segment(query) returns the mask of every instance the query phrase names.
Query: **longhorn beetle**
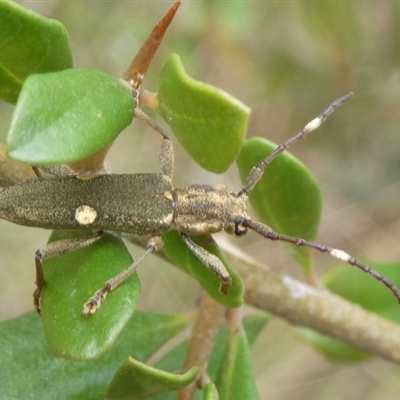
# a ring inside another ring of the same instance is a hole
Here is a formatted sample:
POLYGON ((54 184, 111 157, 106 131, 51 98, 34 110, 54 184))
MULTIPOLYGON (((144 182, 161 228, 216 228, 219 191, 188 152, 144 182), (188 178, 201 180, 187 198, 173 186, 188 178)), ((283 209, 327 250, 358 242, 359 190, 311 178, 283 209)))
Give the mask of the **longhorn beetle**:
POLYGON ((62 240, 48 244, 35 253, 37 289, 34 293, 34 304, 40 315, 40 299, 45 282, 42 266, 43 260, 61 255, 89 245, 100 238, 104 230, 151 236, 144 254, 125 270, 105 283, 83 306, 82 316, 86 317, 97 310, 108 293, 114 289, 136 270, 146 257, 162 248, 163 242, 161 234, 172 229, 177 230, 188 247, 202 263, 220 278, 220 292, 227 293, 231 284, 231 277, 220 260, 192 241, 189 235, 210 234, 224 230, 229 234, 239 237, 245 235, 249 229, 268 239, 285 241, 298 246, 305 246, 330 255, 357 267, 381 281, 389 288, 400 302, 400 290, 390 281, 381 274, 342 251, 325 245, 277 233, 262 223, 251 220, 247 212, 247 196, 261 178, 267 165, 294 143, 319 127, 336 108, 352 98, 353 94, 349 93, 333 102, 319 115, 293 136, 280 145, 251 170, 240 192, 229 192, 225 186, 193 185, 181 189, 172 187, 172 179, 174 158, 172 143, 165 131, 140 110, 136 108, 135 115, 153 127, 163 138, 159 159, 161 174, 102 175, 89 179, 82 179, 66 166, 40 167, 55 177, 43 177, 37 167, 33 167, 39 178, 25 181, 4 189, 0 193, 0 217, 18 224, 51 229, 76 229, 91 228, 95 232, 89 237, 62 240))

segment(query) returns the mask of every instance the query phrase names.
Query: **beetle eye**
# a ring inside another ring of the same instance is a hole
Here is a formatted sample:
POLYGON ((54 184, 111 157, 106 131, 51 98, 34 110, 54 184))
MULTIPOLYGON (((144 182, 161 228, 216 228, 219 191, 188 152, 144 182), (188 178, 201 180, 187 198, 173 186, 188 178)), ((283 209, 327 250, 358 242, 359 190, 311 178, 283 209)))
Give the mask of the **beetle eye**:
POLYGON ((245 220, 243 217, 237 217, 235 221, 234 220, 235 227, 234 234, 239 237, 244 235, 246 234, 248 230, 246 226, 242 223, 246 221, 245 220))

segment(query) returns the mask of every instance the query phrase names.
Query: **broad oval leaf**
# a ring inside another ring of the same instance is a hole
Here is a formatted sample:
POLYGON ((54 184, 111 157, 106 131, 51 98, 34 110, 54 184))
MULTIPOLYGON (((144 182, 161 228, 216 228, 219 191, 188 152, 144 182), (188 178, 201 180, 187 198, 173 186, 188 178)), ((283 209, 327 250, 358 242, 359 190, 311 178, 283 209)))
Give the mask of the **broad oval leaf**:
POLYGON ((199 165, 212 172, 223 173, 235 160, 243 143, 246 132, 250 109, 242 103, 223 91, 212 86, 195 80, 190 77, 185 73, 178 54, 171 54, 162 67, 160 72, 157 96, 154 103, 154 107, 170 126, 180 143, 199 165))
POLYGON ((100 71, 84 69, 73 69, 52 73, 32 75, 25 82, 15 109, 7 139, 8 153, 11 158, 30 164, 39 165, 76 162, 89 156, 109 144, 133 120, 134 102, 130 89, 117 79, 100 71))
MULTIPOLYGON (((43 266, 46 283, 42 295, 42 316, 45 333, 50 349, 56 356, 74 360, 88 360, 97 358, 109 350, 120 333, 132 316, 140 293, 140 283, 136 274, 128 278, 119 286, 109 294, 101 307, 92 315, 85 319, 81 314, 84 305, 95 292, 103 287, 106 282, 128 267, 132 263, 132 259, 121 239, 109 234, 103 234, 102 238, 91 245, 56 258, 45 260, 43 266)), ((82 231, 53 231, 50 241, 91 235, 90 229, 82 231)))
MULTIPOLYGON (((360 305, 364 308, 394 322, 400 323, 400 314, 397 300, 390 291, 382 284, 369 275, 347 264, 340 264, 325 274, 322 281, 327 288, 338 295, 352 302, 360 305)), ((299 330, 301 336, 327 357, 334 361, 347 362, 362 361, 369 357, 369 354, 322 334, 303 328, 299 330)), ((371 263, 370 266, 392 281, 396 286, 400 287, 400 264, 396 263, 371 263)))
POLYGON ((125 361, 129 354, 134 354, 137 359, 145 361, 153 354, 187 326, 191 319, 187 316, 145 313, 137 310, 119 337, 110 352, 99 359, 86 362, 77 362, 55 357, 49 350, 43 332, 43 328, 41 319, 36 312, 31 312, 14 319, 0 323, 0 346, 3 350, 0 359, 0 380, 1 396, 5 399, 39 399, 43 400, 66 399, 70 400, 74 399, 97 400, 104 397, 104 392, 111 381, 116 371, 125 361))
MULTIPOLYGON (((303 164, 290 153, 284 152, 268 165, 262 178, 250 194, 249 199, 252 206, 261 220, 279 233, 311 240, 316 236, 320 219, 322 203, 320 189, 316 180, 303 164)), ((251 169, 275 149, 277 145, 263 138, 255 137, 246 141, 237 160, 237 164, 242 181, 246 179, 251 169)), ((288 248, 300 264, 307 270, 312 269, 312 251, 307 248, 288 245, 288 248)))
POLYGON ((232 279, 232 284, 227 294, 224 294, 219 291, 220 285, 220 281, 219 277, 209 270, 192 252, 186 245, 181 238, 178 232, 174 231, 170 231, 163 235, 165 242, 163 249, 166 254, 176 265, 184 270, 197 280, 207 293, 215 300, 227 307, 235 308, 243 305, 243 284, 238 273, 225 262, 221 253, 217 245, 211 235, 192 236, 191 239, 209 252, 215 255, 221 260, 228 271, 232 279))
POLYGON ((24 8, 12 1, 2 0, 0 4, 0 41, 1 45, 0 60, 0 99, 12 103, 16 102, 24 81, 30 74, 63 70, 72 67, 72 56, 66 29, 61 23, 55 20, 45 18, 24 8))
POLYGON ((104 397, 109 400, 120 400, 124 399, 139 400, 147 399, 161 393, 177 390, 186 386, 195 380, 198 374, 198 367, 193 367, 184 373, 180 374, 170 373, 147 365, 138 361, 131 357, 129 357, 123 366, 116 373, 104 397))

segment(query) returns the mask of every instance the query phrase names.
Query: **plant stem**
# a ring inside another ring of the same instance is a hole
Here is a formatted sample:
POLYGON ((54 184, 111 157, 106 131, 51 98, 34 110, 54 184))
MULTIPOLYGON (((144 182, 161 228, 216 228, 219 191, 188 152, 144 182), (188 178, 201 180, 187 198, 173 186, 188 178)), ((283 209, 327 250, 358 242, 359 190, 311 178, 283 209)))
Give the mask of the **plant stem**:
POLYGON ((199 367, 199 376, 197 380, 179 391, 178 400, 190 400, 194 397, 195 390, 199 382, 202 387, 207 383, 207 378, 206 373, 209 359, 215 338, 218 332, 223 315, 225 311, 225 307, 221 305, 205 294, 195 323, 184 366, 185 370, 195 365, 199 367))
POLYGON ((392 322, 364 309, 360 306, 350 302, 326 290, 313 288, 288 276, 279 277, 264 267, 236 257, 231 254, 225 253, 227 258, 239 272, 245 285, 245 299, 246 303, 279 316, 296 325, 303 326, 314 329, 381 358, 400 364, 400 325, 392 322))

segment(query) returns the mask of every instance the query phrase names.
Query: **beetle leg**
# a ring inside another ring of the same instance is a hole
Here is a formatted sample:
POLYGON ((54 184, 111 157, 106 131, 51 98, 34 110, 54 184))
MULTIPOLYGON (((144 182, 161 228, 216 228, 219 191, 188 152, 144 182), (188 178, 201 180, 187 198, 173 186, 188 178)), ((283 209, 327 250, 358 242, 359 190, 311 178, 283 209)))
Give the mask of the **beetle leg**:
POLYGON ((66 165, 51 165, 47 166, 42 166, 38 167, 36 166, 32 166, 32 168, 37 177, 41 179, 42 175, 41 171, 43 171, 53 176, 57 177, 74 176, 78 176, 78 175, 73 169, 66 165))
POLYGON ((139 265, 151 254, 158 251, 163 247, 164 241, 161 236, 155 236, 150 239, 147 245, 146 252, 134 262, 126 269, 116 276, 106 282, 104 286, 100 289, 85 303, 83 307, 82 316, 86 318, 91 314, 94 314, 98 308, 99 308, 109 292, 116 288, 119 285, 134 272, 135 272, 139 265))
POLYGON ((41 296, 43 288, 46 283, 43 272, 43 261, 55 257, 74 251, 87 246, 98 240, 102 235, 102 231, 98 231, 91 236, 80 238, 73 238, 61 240, 50 243, 36 251, 35 257, 36 273, 36 283, 37 287, 33 294, 34 300, 34 305, 40 316, 41 312, 41 296))
POLYGON ((139 119, 145 122, 150 126, 156 131, 162 135, 163 139, 162 144, 161 151, 159 156, 160 168, 162 174, 167 176, 172 179, 174 163, 173 145, 166 131, 162 128, 153 120, 145 113, 136 107, 135 112, 135 116, 139 119))
POLYGON ((226 268, 220 259, 192 241, 188 235, 184 233, 180 233, 181 237, 189 248, 198 259, 212 272, 220 278, 220 293, 226 294, 231 286, 232 280, 226 268))

